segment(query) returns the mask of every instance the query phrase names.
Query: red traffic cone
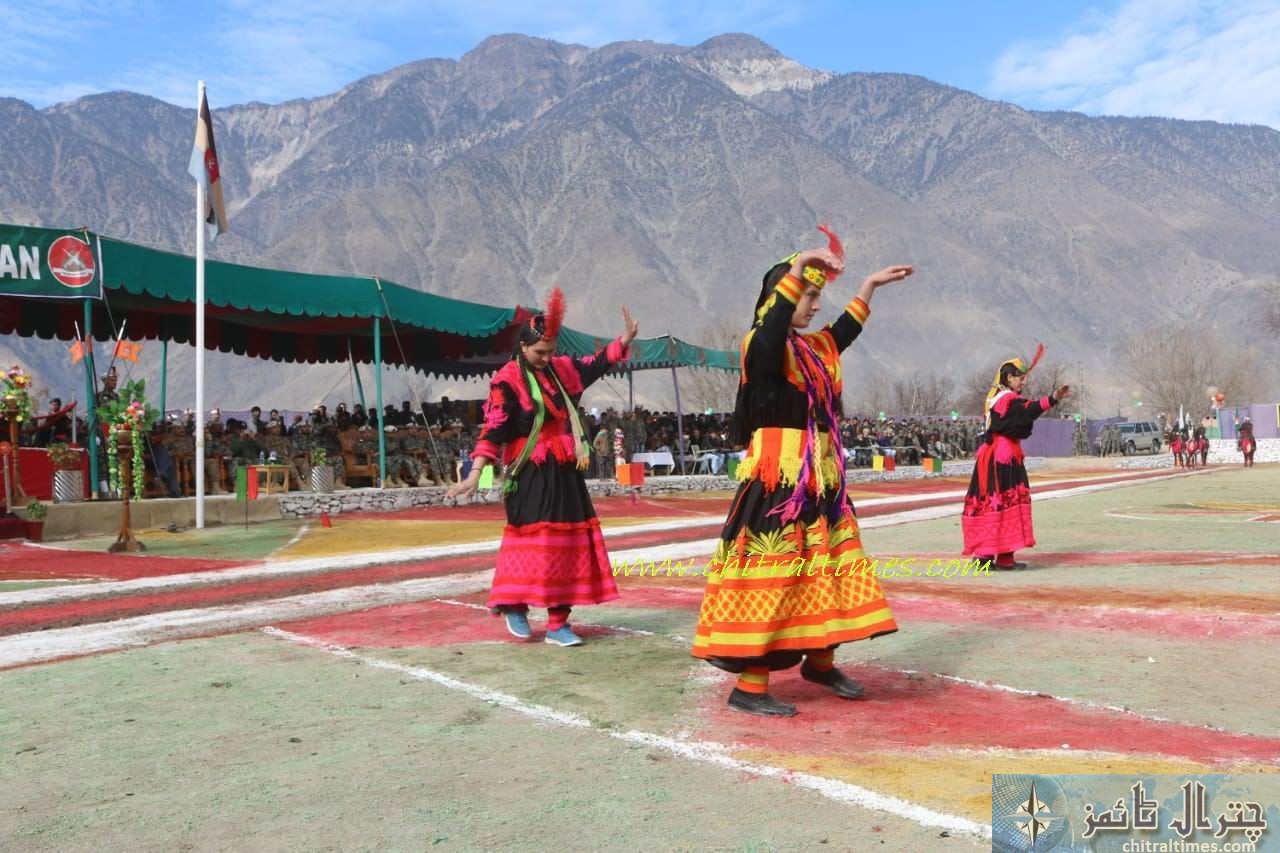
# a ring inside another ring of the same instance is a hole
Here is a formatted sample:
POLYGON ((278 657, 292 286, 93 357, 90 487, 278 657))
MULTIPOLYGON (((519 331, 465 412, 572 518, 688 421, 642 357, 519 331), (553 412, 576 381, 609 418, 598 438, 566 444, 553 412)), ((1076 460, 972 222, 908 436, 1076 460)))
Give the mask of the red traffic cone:
POLYGON ((320 518, 321 526, 325 529, 330 529, 333 527, 329 514, 326 512, 321 512, 320 518))

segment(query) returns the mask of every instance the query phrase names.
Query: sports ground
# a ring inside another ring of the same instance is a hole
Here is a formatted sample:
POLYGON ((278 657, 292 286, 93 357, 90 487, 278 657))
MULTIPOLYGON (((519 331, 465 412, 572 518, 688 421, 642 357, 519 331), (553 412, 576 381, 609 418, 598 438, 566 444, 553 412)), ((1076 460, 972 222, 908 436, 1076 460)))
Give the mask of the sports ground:
MULTIPOLYGON (((868 555, 912 563, 882 582, 901 631, 840 649, 837 662, 868 689, 863 700, 843 702, 788 672, 775 676, 772 691, 801 710, 793 719, 761 719, 724 707, 733 678, 688 655, 704 579, 695 573, 619 578, 620 601, 573 612, 587 645, 570 649, 513 641, 482 606, 503 519, 498 503, 311 521, 143 535, 148 555, 106 555, 106 541, 0 546, 0 847, 17 850, 334 849, 716 849, 933 850, 990 848, 991 773, 1280 772, 1275 703, 1280 684, 1280 467, 1129 471, 1095 464, 1060 463, 1032 474, 1038 549, 1020 554, 1027 570, 928 578, 928 565, 960 557, 959 505, 967 482, 948 477, 853 486, 868 555)), ((606 498, 596 503, 614 559, 706 561, 730 499, 722 493, 670 498, 606 498)))

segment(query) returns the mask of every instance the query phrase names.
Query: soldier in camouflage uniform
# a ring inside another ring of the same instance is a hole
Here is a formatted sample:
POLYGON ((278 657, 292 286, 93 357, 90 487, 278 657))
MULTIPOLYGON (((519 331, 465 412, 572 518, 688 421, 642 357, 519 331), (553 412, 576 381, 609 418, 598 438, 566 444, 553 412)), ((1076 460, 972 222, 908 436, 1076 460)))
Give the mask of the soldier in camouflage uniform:
POLYGON ((193 469, 195 450, 194 436, 187 434, 185 425, 174 422, 165 435, 163 443, 174 460, 176 477, 180 493, 184 493, 188 485, 194 490, 195 473, 193 469))
POLYGON ((433 482, 439 485, 445 485, 455 480, 454 472, 458 451, 455 428, 450 425, 433 431, 427 443, 428 455, 431 465, 433 482))
POLYGON ((210 494, 217 495, 227 494, 228 490, 223 487, 224 464, 231 455, 230 443, 224 431, 222 421, 213 419, 207 424, 205 443, 205 479, 210 488, 210 494))
POLYGON ((397 488, 416 484, 420 472, 418 463, 405 446, 411 439, 407 432, 401 432, 397 426, 389 425, 385 429, 385 438, 387 457, 387 486, 397 488))
POLYGON ((247 430, 245 422, 236 420, 229 426, 230 432, 229 441, 232 463, 235 469, 246 466, 256 464, 263 449, 247 430))
POLYGON ((377 436, 370 426, 366 425, 358 429, 358 436, 355 441, 353 449, 357 457, 357 463, 362 463, 367 458, 376 470, 378 466, 378 452, 379 444, 377 436))
POLYGON ((1073 434, 1073 448, 1075 456, 1084 456, 1089 454, 1087 429, 1084 423, 1080 422, 1076 427, 1073 434))
POLYGON ((425 428, 416 423, 412 423, 402 430, 403 435, 400 440, 400 452, 412 462, 411 479, 406 481, 410 485, 427 486, 432 484, 425 456, 427 438, 425 428))
POLYGON ((309 483, 312 468, 311 457, 311 451, 320 445, 311 422, 304 421, 298 427, 295 433, 291 438, 294 450, 293 458, 300 472, 306 477, 309 483))

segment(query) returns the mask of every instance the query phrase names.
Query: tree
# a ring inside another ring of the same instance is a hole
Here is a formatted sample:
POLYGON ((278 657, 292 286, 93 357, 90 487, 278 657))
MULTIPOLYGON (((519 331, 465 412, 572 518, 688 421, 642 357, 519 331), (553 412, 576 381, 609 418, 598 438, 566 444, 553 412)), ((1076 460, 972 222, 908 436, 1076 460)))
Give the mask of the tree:
POLYGON ((891 408, 893 414, 912 416, 940 416, 948 413, 955 405, 956 390, 954 382, 946 375, 933 371, 920 371, 908 378, 895 381, 891 386, 891 408))
MULTIPOLYGON (((734 410, 741 373, 734 371, 693 368, 684 372, 681 378, 682 402, 686 411, 701 412, 708 408, 722 412, 734 410)), ((738 352, 743 335, 742 330, 723 319, 708 328, 699 336, 705 347, 738 352)))
POLYGON ((960 386, 960 396, 956 407, 962 414, 972 416, 979 416, 984 414, 985 400, 991 386, 994 375, 994 371, 989 371, 984 368, 971 373, 968 377, 960 386))
POLYGON ((1273 286, 1268 288, 1271 298, 1264 309, 1262 315, 1262 326, 1264 331, 1273 335, 1280 336, 1280 286, 1273 286))
POLYGON ((1255 391, 1249 352, 1241 347, 1227 344, 1212 330, 1186 322, 1150 327, 1134 335, 1126 342, 1124 371, 1134 382, 1144 404, 1153 412, 1164 411, 1175 419, 1180 408, 1190 416, 1200 416, 1210 407, 1210 388, 1223 393, 1228 400, 1243 402, 1255 391))

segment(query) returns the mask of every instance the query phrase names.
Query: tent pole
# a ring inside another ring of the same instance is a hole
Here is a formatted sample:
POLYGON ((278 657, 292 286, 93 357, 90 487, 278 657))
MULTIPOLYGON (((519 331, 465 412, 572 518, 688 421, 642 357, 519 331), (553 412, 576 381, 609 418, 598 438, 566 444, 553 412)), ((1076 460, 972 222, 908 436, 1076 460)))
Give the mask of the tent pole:
POLYGON ((167 372, 167 352, 168 342, 167 338, 161 338, 162 351, 162 358, 160 382, 159 409, 162 422, 165 418, 166 408, 167 372))
POLYGON ((634 399, 634 370, 628 370, 628 384, 629 388, 628 403, 628 410, 633 412, 635 408, 634 399))
MULTIPOLYGON (((364 395, 362 383, 358 370, 357 364, 352 354, 350 340, 348 338, 348 347, 349 361, 355 380, 356 387, 360 405, 363 410, 368 411, 364 395)), ((375 328, 378 326, 377 318, 375 318, 375 328)))
POLYGON ((386 479, 386 462, 385 425, 382 421, 383 405, 382 356, 380 318, 375 316, 373 330, 374 363, 375 375, 376 403, 376 422, 373 418, 369 419, 377 424, 378 432, 379 462, 379 487, 385 487, 386 479))
POLYGON ((681 475, 685 474, 684 435, 683 431, 682 412, 678 380, 677 368, 673 365, 671 369, 675 394, 678 435, 678 452, 681 475))
POLYGON ((85 354, 86 376, 86 446, 89 457, 90 481, 90 490, 92 497, 96 499, 99 495, 99 478, 97 446, 99 440, 96 417, 95 368, 93 360, 92 341, 92 301, 85 298, 83 307, 84 333, 83 339, 87 350, 85 354))

